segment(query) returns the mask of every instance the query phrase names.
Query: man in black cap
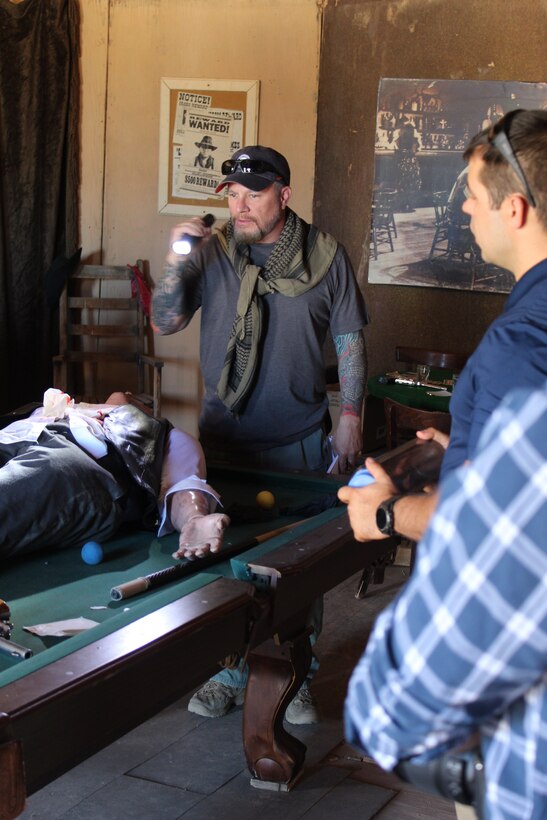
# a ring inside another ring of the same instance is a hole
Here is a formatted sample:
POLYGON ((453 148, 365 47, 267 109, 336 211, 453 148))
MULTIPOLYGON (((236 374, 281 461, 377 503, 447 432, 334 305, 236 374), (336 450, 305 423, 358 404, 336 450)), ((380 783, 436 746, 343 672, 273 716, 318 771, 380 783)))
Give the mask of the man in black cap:
MULTIPOLYGON (((362 327, 368 322, 365 306, 344 248, 335 239, 303 221, 287 206, 291 195, 289 166, 286 158, 272 148, 251 146, 240 149, 222 165, 223 178, 216 191, 227 189, 230 220, 215 233, 197 217, 174 228, 170 244, 184 233, 202 238, 190 255, 182 257, 169 250, 163 274, 153 296, 153 322, 159 334, 171 334, 186 327, 201 306, 201 361, 205 390, 199 423, 201 443, 208 458, 265 467, 327 471, 332 458, 327 437, 328 404, 323 350, 328 331, 332 335, 338 359, 341 413, 332 442, 342 472, 354 466, 362 446, 361 415, 366 375, 366 355, 362 327)), ((190 709, 218 717, 243 698, 244 679, 233 681, 225 670, 205 687, 221 683, 229 693, 206 693, 211 705, 191 702, 190 709)), ((292 722, 311 722, 318 717, 306 691, 300 703, 289 705, 286 717, 292 722)))

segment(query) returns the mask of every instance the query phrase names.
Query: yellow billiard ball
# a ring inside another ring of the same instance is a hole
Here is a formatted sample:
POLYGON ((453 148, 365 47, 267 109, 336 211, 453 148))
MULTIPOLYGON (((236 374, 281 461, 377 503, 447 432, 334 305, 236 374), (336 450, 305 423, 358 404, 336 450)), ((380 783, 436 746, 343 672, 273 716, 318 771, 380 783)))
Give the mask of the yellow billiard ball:
POLYGON ((275 505, 275 497, 270 491, 264 490, 259 492, 256 496, 256 502, 258 506, 264 509, 272 509, 275 505))

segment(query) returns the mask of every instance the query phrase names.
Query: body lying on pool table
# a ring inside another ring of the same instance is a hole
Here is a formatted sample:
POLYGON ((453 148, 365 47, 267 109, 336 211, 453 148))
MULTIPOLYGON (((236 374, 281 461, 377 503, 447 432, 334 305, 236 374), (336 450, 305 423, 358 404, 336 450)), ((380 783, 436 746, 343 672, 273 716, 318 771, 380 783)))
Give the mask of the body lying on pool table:
POLYGON ((287 732, 283 722, 285 710, 305 679, 311 656, 308 621, 311 602, 353 573, 384 560, 396 547, 392 539, 372 542, 365 547, 354 541, 345 507, 325 505, 325 499, 335 498, 341 477, 246 469, 210 463, 208 473, 232 519, 217 564, 204 570, 202 561, 194 561, 195 573, 125 601, 110 598, 111 587, 181 562, 171 558, 179 541, 176 532, 162 539, 144 531, 120 532, 105 545, 105 561, 97 566, 84 566, 77 551, 62 549, 62 543, 20 559, 5 559, 2 568, 2 594, 11 608, 14 641, 34 650, 33 657, 23 660, 0 656, 0 805, 8 818, 19 816, 25 797, 206 680, 218 667, 218 660, 236 654, 248 657, 250 673, 245 696, 243 730, 245 752, 254 785, 289 789, 297 780, 304 764, 305 746, 287 732), (94 627, 76 635, 59 638, 41 637, 25 630, 25 626, 85 616, 97 622, 94 627), (261 488, 274 494, 277 507, 251 522, 231 510, 242 508, 250 511, 261 488), (267 533, 295 523, 299 525, 253 547, 249 545, 267 533))
POLYGON ((0 807, 14 807, 5 817, 19 816, 25 793, 29 794, 206 680, 218 667, 218 660, 237 653, 248 658, 250 673, 245 696, 243 727, 245 752, 254 781, 289 789, 303 769, 305 747, 287 732, 283 720, 285 710, 305 679, 311 658, 308 621, 310 605, 319 596, 365 566, 377 562, 394 549, 393 539, 362 545, 354 541, 344 506, 330 507, 268 541, 249 547, 251 539, 295 521, 283 510, 303 507, 337 492, 340 480, 330 476, 250 470, 224 465, 209 465, 210 478, 229 510, 235 504, 252 506, 258 488, 267 488, 277 497, 277 516, 267 521, 229 524, 219 562, 203 571, 201 561, 193 561, 194 574, 125 601, 111 600, 111 587, 178 562, 170 556, 178 540, 176 533, 161 539, 143 531, 117 535, 105 545, 105 561, 96 567, 83 564, 77 551, 53 549, 6 561, 2 567, 2 592, 12 612, 13 640, 32 649, 35 655, 23 661, 0 656, 0 807), (25 626, 83 616, 95 620, 96 626, 76 635, 58 638, 41 637, 27 631, 25 626))
POLYGON ((62 391, 51 389, 45 392, 43 406, 35 409, 30 416, 10 423, 0 431, 0 557, 13 556, 50 547, 78 548, 91 539, 102 541, 109 539, 126 523, 154 530, 161 536, 177 530, 180 534, 176 557, 192 558, 220 550, 229 517, 215 511, 220 498, 206 480, 205 460, 199 442, 162 419, 155 419, 132 404, 125 393, 113 393, 103 405, 76 404, 62 391))

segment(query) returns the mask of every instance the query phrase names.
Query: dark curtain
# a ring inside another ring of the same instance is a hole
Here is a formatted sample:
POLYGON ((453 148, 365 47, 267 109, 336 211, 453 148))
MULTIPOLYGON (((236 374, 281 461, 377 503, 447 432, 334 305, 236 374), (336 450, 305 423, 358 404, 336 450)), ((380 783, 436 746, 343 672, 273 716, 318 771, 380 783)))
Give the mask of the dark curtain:
POLYGON ((58 322, 57 299, 47 292, 48 272, 54 262, 57 270, 65 258, 73 256, 78 245, 79 121, 79 9, 77 0, 24 0, 18 3, 0 0, 0 413, 39 399, 52 380, 51 356, 57 351, 58 322))

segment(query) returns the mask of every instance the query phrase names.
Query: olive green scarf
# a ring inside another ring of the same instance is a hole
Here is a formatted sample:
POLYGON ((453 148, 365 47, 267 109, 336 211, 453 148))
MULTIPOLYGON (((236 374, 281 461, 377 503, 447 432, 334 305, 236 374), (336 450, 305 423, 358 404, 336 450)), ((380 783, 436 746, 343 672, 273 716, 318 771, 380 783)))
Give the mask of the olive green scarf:
POLYGON ((262 296, 269 293, 276 292, 288 297, 296 297, 316 286, 327 273, 333 261, 337 248, 336 240, 300 219, 291 209, 287 209, 286 221, 281 234, 272 251, 264 268, 251 264, 248 245, 239 245, 235 242, 232 223, 228 222, 217 235, 222 248, 230 260, 241 283, 236 310, 236 314, 229 339, 223 368, 217 389, 218 395, 228 409, 235 413, 239 410, 252 385, 258 362, 258 353, 262 329, 262 296))

